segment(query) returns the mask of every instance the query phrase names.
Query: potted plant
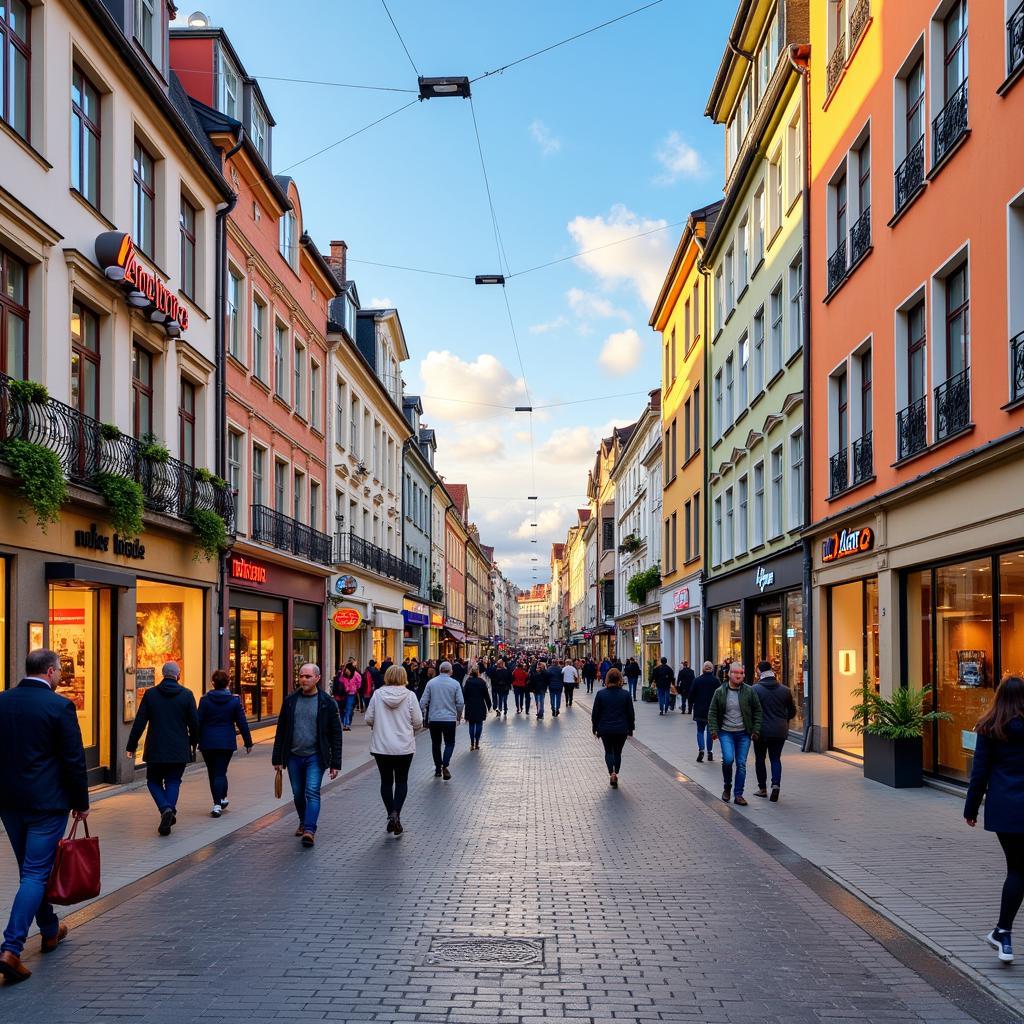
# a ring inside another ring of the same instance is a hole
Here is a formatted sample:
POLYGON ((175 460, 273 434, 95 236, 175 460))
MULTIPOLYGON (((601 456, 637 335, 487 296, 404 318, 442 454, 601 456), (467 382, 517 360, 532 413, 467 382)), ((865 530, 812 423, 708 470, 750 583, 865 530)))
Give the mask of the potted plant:
POLYGON ((851 709, 853 718, 843 726, 864 738, 864 777, 897 788, 921 787, 922 783, 922 750, 925 725, 936 720, 949 720, 952 716, 948 713, 928 709, 931 697, 931 690, 899 686, 888 699, 877 693, 868 681, 852 693, 857 702, 851 709))

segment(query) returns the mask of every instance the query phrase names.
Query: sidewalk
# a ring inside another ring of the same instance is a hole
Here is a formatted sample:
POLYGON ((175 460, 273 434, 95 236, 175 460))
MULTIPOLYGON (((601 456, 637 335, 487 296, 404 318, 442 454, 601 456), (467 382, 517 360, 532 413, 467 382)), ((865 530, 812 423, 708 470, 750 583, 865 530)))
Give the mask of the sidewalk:
MULTIPOLYGON (((157 835, 159 816, 145 784, 145 771, 137 772, 135 783, 109 794, 102 790, 95 794, 88 820, 91 833, 100 837, 102 868, 102 898, 238 830, 282 806, 291 806, 291 793, 286 777, 281 801, 273 796, 274 772, 271 765, 274 729, 254 730, 255 747, 249 756, 240 745, 229 768, 229 807, 218 820, 210 817, 211 801, 207 772, 199 754, 196 765, 189 767, 183 781, 177 814, 178 822, 168 838, 157 835)), ((333 783, 325 774, 323 790, 340 783, 348 773, 370 760, 369 747, 370 731, 357 713, 351 731, 344 734, 342 772, 333 783)), ((0 911, 4 921, 18 886, 16 865, 5 835, 0 840, 0 911)), ((88 907, 88 902, 67 909, 62 915, 88 907)))
MULTIPOLYGON (((1005 862, 994 834, 966 827, 962 817, 962 799, 933 788, 899 791, 864 779, 861 768, 822 754, 802 753, 796 744, 787 744, 783 757, 781 800, 774 804, 756 797, 753 750, 749 755, 746 793, 750 806, 721 805, 727 816, 743 815, 816 866, 848 890, 961 969, 992 988, 1024 1018, 1024 968, 1001 966, 983 939, 996 920, 1005 862)), ((717 747, 715 762, 696 764, 697 746, 693 719, 677 710, 661 718, 656 704, 636 703, 636 740, 709 792, 720 796, 723 782, 717 747)), ((576 701, 590 713, 588 697, 583 692, 576 701)), ((678 866, 681 886, 686 884, 686 866, 678 866)), ((627 779, 630 759, 628 746, 624 766, 627 779)))

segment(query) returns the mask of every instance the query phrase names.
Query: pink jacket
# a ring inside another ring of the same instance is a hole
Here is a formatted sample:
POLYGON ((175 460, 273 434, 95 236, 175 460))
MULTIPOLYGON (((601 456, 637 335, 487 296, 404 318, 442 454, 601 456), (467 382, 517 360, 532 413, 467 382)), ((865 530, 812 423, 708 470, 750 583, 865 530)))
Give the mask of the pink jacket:
POLYGON ((342 676, 341 681, 342 686, 345 692, 350 695, 359 693, 362 682, 362 678, 360 673, 356 672, 350 677, 342 676))

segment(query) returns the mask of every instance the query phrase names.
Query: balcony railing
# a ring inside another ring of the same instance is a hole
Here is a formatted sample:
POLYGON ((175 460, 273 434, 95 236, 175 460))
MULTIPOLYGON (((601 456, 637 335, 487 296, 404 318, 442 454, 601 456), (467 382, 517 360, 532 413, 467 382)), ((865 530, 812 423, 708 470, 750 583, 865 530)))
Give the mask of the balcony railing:
POLYGON ((924 135, 922 135, 916 144, 911 148, 906 157, 895 172, 895 211, 898 215, 924 185, 924 135))
POLYGON ((827 94, 830 94, 838 82, 844 68, 846 59, 846 38, 844 34, 839 40, 829 59, 827 66, 827 94))
POLYGON ((421 583, 421 569, 378 546, 358 536, 353 532, 336 534, 335 539, 333 560, 336 565, 347 563, 357 565, 406 584, 413 590, 418 590, 421 583))
POLYGON ((949 154, 957 143, 968 131, 968 82, 966 78, 933 121, 933 163, 938 164, 949 154))
POLYGON ((848 486, 848 450, 845 446, 830 457, 829 472, 830 487, 829 494, 833 496, 846 490, 848 486))
POLYGON ((853 268, 871 247, 871 221, 870 216, 871 208, 867 205, 850 230, 850 268, 853 268))
POLYGON ((970 422, 970 372, 968 367, 946 380, 935 388, 935 409, 936 439, 941 440, 952 436, 967 428, 970 422))
POLYGON ((833 292, 842 282, 845 278, 847 273, 847 242, 845 238, 840 241, 836 249, 828 259, 827 264, 827 294, 833 292))
POLYGON ((230 534, 234 532, 233 500, 226 487, 199 477, 195 468, 174 458, 158 461, 144 455, 145 446, 135 438, 122 434, 112 438, 103 437, 106 431, 100 422, 53 398, 40 402, 27 402, 15 396, 10 389, 12 378, 0 373, 0 441, 21 440, 39 445, 55 453, 65 475, 75 485, 97 491, 95 479, 99 473, 118 474, 141 485, 145 508, 187 521, 194 511, 208 510, 216 512, 224 519, 230 534))
POLYGON ((852 51, 864 30, 870 17, 870 4, 869 0, 858 0, 849 17, 849 26, 851 50, 852 51))
POLYGON ((1024 65, 1024 0, 1022 0, 1010 17, 1007 23, 1008 55, 1008 75, 1012 74, 1024 65))
POLYGON ((333 565, 331 537, 271 508, 258 504, 251 507, 251 535, 253 540, 327 566, 333 565))
POLYGON ((1012 371, 1011 381, 1012 385, 1012 401, 1024 399, 1024 330, 1010 340, 1012 371))
POLYGON ((857 485, 870 478, 873 474, 873 439, 872 432, 868 431, 855 441, 852 448, 852 484, 857 485))
POLYGON ((924 449, 927 445, 927 396, 923 396, 897 413, 897 459, 901 460, 909 457, 924 449))

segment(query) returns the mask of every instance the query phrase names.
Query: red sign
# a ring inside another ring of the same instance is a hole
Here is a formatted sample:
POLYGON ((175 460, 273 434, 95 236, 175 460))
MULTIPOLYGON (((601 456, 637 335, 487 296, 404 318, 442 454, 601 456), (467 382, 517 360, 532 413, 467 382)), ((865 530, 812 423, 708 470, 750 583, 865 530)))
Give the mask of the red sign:
POLYGON ((688 609, 690 605, 689 587, 685 587, 674 592, 673 597, 673 606, 676 611, 688 609))
POLYGON ((187 308, 163 283, 157 276, 145 268, 137 258, 135 248, 130 234, 118 232, 106 232, 98 236, 95 247, 98 262, 105 272, 112 268, 119 268, 124 271, 120 278, 124 287, 133 292, 138 291, 148 299, 152 308, 166 315, 169 321, 176 321, 184 332, 189 327, 189 313, 187 308))
POLYGON ((874 533, 870 527, 863 527, 855 530, 844 529, 826 538, 822 544, 822 562, 827 563, 870 551, 874 548, 874 533))
POLYGON ((49 615, 49 621, 51 626, 60 626, 81 625, 85 624, 85 608, 51 608, 49 615))
POLYGON ((349 632, 359 628, 363 621, 362 615, 358 609, 345 607, 335 611, 331 617, 332 625, 337 629, 343 632, 349 632))
POLYGON ((268 571, 266 566, 239 556, 232 556, 230 560, 230 574, 231 578, 262 585, 267 583, 268 571))

